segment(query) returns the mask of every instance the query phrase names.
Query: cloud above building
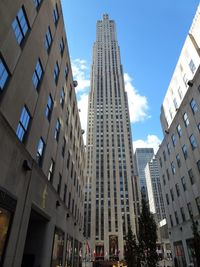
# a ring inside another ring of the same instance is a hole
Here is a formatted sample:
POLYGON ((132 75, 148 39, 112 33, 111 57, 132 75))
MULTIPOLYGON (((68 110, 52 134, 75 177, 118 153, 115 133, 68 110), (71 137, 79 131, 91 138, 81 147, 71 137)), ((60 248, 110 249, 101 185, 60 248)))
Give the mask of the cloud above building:
POLYGON ((132 83, 132 79, 129 75, 128 73, 124 73, 124 77, 125 89, 127 93, 128 97, 129 108, 130 118, 131 123, 134 123, 142 121, 149 118, 150 117, 147 112, 149 108, 148 103, 146 96, 144 96, 140 95, 138 91, 135 88, 132 83))
POLYGON ((146 140, 139 139, 134 141, 133 142, 133 148, 135 152, 136 148, 153 148, 154 150, 155 155, 158 149, 160 144, 161 144, 161 140, 155 135, 148 135, 146 139, 146 140))
POLYGON ((83 92, 88 89, 90 85, 89 70, 90 69, 86 60, 80 59, 74 59, 76 60, 72 60, 71 64, 72 66, 72 70, 74 79, 78 81, 78 85, 76 88, 76 93, 83 92))

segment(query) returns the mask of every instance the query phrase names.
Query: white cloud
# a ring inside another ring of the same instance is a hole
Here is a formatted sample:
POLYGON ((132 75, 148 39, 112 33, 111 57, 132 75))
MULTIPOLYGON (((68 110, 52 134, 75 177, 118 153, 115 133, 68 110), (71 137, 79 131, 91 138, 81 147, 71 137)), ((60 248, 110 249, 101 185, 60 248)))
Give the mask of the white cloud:
POLYGON ((147 99, 146 97, 139 94, 132 84, 132 78, 126 73, 124 73, 125 90, 126 90, 128 97, 129 109, 130 115, 130 119, 131 123, 133 123, 145 120, 145 119, 149 118, 147 112, 149 108, 147 99))
POLYGON ((136 148, 154 148, 154 151, 155 155, 158 149, 160 144, 161 144, 161 140, 155 135, 148 135, 146 140, 139 139, 135 141, 133 141, 133 144, 134 152, 136 148))
POLYGON ((80 99, 78 101, 78 107, 80 110, 79 114, 80 116, 81 125, 82 129, 86 130, 85 131, 84 136, 83 134, 83 138, 86 145, 86 135, 87 125, 87 121, 88 105, 88 94, 85 93, 80 95, 80 99))
POLYGON ((78 86, 76 88, 76 92, 82 92, 86 90, 90 85, 89 72, 89 68, 86 60, 78 59, 74 59, 76 60, 72 60, 72 70, 74 79, 77 80, 78 84, 78 86))

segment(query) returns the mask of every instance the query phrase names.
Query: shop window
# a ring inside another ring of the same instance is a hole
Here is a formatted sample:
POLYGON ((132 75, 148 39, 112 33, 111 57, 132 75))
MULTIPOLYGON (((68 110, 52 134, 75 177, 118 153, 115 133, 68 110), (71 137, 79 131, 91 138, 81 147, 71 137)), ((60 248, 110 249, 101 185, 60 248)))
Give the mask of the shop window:
POLYGON ((51 267, 63 266, 63 256, 64 240, 64 232, 63 232, 59 229, 55 228, 54 238, 53 249, 52 256, 51 267))

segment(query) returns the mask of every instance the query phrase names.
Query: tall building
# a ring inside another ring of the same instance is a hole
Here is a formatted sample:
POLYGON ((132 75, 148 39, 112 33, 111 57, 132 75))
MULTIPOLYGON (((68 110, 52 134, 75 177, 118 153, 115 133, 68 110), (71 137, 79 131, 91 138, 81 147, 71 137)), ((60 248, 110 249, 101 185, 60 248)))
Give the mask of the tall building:
POLYGON ((0 266, 9 267, 27 266, 31 267, 42 266, 79 266, 79 251, 82 245, 83 205, 84 198, 83 193, 84 182, 83 175, 85 154, 75 92, 74 88, 76 84, 73 80, 60 2, 59 0, 25 0, 15 1, 9 0, 0 2, 1 25, 0 30, 0 168, 1 172, 0 181, 0 266))
POLYGON ((147 189, 148 195, 148 199, 150 211, 154 214, 156 214, 156 221, 159 222, 164 219, 166 218, 164 206, 163 196, 162 194, 160 178, 159 172, 157 159, 154 156, 147 164, 144 171, 146 180, 147 189))
POLYGON ((145 168, 148 162, 152 159, 154 155, 154 151, 153 148, 137 148, 135 151, 135 158, 137 169, 138 177, 139 175, 140 190, 147 198, 148 196, 146 180, 145 172, 145 168))
POLYGON ((91 75, 91 90, 89 96, 89 105, 88 118, 86 160, 86 174, 87 178, 85 200, 85 235, 89 242, 92 251, 97 258, 123 258, 124 250, 124 238, 130 225, 134 233, 136 232, 137 222, 137 218, 140 206, 138 190, 138 182, 135 173, 133 157, 130 122, 127 95, 124 88, 123 71, 120 58, 120 53, 116 35, 115 21, 109 19, 108 15, 104 14, 102 20, 97 21, 97 28, 96 41, 93 48, 93 59, 91 75))
POLYGON ((200 219, 200 183, 199 179, 200 173, 200 140, 199 136, 200 130, 200 74, 199 65, 200 61, 195 61, 194 54, 199 57, 200 41, 198 33, 200 29, 200 7, 198 7, 197 12, 195 16, 189 33, 184 44, 177 66, 172 77, 171 85, 175 76, 181 80, 185 77, 184 73, 180 72, 180 62, 185 62, 185 69, 187 71, 190 81, 186 84, 170 86, 166 94, 164 101, 173 89, 175 95, 181 89, 185 92, 184 95, 180 96, 177 108, 166 129, 166 122, 168 117, 166 108, 165 116, 161 116, 161 123, 165 134, 161 145, 156 156, 159 161, 159 170, 161 178, 161 182, 164 195, 164 202, 166 215, 169 231, 169 235, 173 250, 173 254, 179 267, 183 267, 187 266, 191 263, 197 267, 194 250, 194 236, 192 230, 192 219, 196 223, 199 231, 200 219), (192 41, 191 46, 189 45, 188 40, 192 41), (187 63, 186 59, 189 59, 188 64, 187 63), (194 65, 189 63, 193 61, 194 65))
POLYGON ((191 26, 188 33, 175 68, 165 96, 163 102, 161 109, 161 113, 160 117, 161 121, 161 125, 164 133, 167 131, 173 121, 173 120, 186 93, 190 86, 190 82, 193 78, 200 64, 200 52, 199 54, 200 40, 199 32, 200 24, 200 5, 199 5, 191 26))

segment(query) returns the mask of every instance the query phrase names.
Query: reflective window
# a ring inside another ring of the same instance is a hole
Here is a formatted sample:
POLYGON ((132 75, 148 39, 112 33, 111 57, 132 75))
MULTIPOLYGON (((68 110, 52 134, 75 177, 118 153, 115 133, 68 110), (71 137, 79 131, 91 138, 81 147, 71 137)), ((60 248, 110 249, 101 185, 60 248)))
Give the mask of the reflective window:
POLYGON ((51 30, 49 26, 45 36, 45 47, 47 50, 49 52, 52 42, 53 39, 52 38, 51 30))
POLYGON ((180 138, 182 135, 182 130, 180 124, 179 124, 176 129, 177 129, 177 132, 180 138))
POLYGON ((42 165, 43 159, 44 154, 45 144, 42 138, 41 137, 38 143, 36 158, 37 162, 41 168, 42 165))
POLYGON ((21 113, 20 120, 18 124, 17 131, 16 129, 16 134, 20 141, 23 142, 24 142, 26 133, 27 133, 28 128, 30 120, 30 114, 27 108, 24 106, 21 113))
POLYGON ((42 1, 43 0, 33 0, 35 7, 38 9, 42 1))
POLYGON ((62 36, 61 41, 59 45, 61 56, 63 54, 64 50, 64 41, 62 36))
POLYGON ((57 60, 54 68, 54 74, 53 72, 54 76, 54 80, 57 84, 60 68, 59 70, 59 67, 57 60))
POLYGON ((64 88, 62 86, 60 97, 60 103, 62 107, 64 106, 65 96, 64 88))
POLYGON ((55 25, 57 25, 59 17, 58 8, 57 3, 56 3, 54 8, 53 11, 53 18, 55 25))
POLYGON ((54 171, 55 163, 53 159, 52 158, 50 164, 47 179, 48 177, 48 181, 52 182, 53 178, 54 171))
POLYGON ((193 151, 197 146, 197 144, 195 136, 193 134, 189 137, 190 143, 191 144, 193 151))
POLYGON ((183 117, 184 123, 186 127, 189 125, 189 119, 187 113, 184 113, 183 117))
POLYGON ((58 142, 59 136, 61 125, 59 119, 58 119, 56 123, 56 124, 55 130, 54 137, 58 142))
POLYGON ((33 84, 36 89, 38 88, 43 75, 43 71, 42 66, 39 58, 38 61, 37 61, 35 69, 33 74, 32 79, 33 84))
POLYGON ((3 90, 5 86, 7 81, 8 81, 9 75, 8 71, 4 63, 1 59, 0 57, 0 91, 4 91, 3 90))
POLYGON ((193 113, 196 113, 198 111, 198 107, 196 102, 193 98, 190 103, 191 108, 193 113))
POLYGON ((49 95, 47 105, 45 110, 45 114, 47 119, 50 120, 52 111, 53 109, 53 101, 51 95, 49 95))
POLYGON ((21 44, 25 37, 27 33, 29 28, 27 19, 26 18, 24 7, 22 7, 18 12, 16 17, 12 23, 12 27, 14 31, 16 39, 17 39, 18 44, 21 44))

